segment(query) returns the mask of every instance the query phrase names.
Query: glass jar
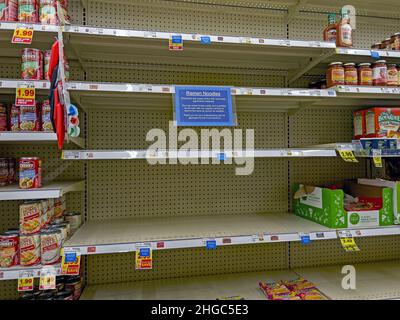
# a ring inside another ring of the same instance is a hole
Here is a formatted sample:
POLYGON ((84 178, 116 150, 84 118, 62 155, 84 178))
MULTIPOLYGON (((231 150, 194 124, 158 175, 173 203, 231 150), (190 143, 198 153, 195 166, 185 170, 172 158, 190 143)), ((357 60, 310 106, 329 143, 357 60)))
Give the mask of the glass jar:
POLYGON ((391 36, 391 50, 394 50, 399 51, 400 49, 400 33, 395 33, 395 34, 391 36))
POLYGON ((372 51, 373 50, 380 50, 381 48, 381 43, 377 43, 371 46, 372 51))
POLYGON ((387 84, 387 65, 385 60, 377 60, 373 65, 373 85, 376 86, 386 86, 387 84))
POLYGON ((387 68, 387 74, 388 76, 387 81, 387 85, 390 86, 398 86, 398 72, 396 64, 389 64, 387 68))
POLYGON ((344 63, 345 79, 345 85, 354 85, 354 86, 358 85, 358 76, 357 69, 355 65, 355 63, 346 63, 345 65, 344 63))
POLYGON ((384 41, 382 41, 380 49, 383 50, 391 50, 391 38, 389 38, 385 39, 384 41))
POLYGON ((334 62, 329 65, 327 73, 327 87, 329 88, 331 87, 340 85, 344 85, 345 81, 345 73, 343 65, 341 62, 334 62))
POLYGON ((398 86, 400 86, 400 65, 397 66, 398 74, 398 86))
POLYGON ((373 72, 370 63, 360 63, 358 66, 358 84, 362 86, 372 86, 373 84, 373 72))

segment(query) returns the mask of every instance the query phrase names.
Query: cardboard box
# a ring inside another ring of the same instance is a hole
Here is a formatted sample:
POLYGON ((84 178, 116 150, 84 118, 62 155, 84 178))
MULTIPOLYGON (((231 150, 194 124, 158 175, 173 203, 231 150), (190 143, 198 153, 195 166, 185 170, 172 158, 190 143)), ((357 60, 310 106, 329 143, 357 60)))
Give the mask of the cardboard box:
POLYGON ((400 224, 400 182, 398 181, 391 181, 380 179, 358 179, 358 183, 361 184, 374 186, 387 187, 391 188, 393 192, 392 199, 393 204, 394 224, 400 224))
POLYGON ((400 108, 372 108, 367 110, 365 114, 366 130, 366 137, 385 137, 400 138, 400 108))
POLYGON ((353 119, 354 135, 354 139, 357 140, 361 138, 365 137, 366 133, 366 120, 365 116, 366 110, 360 110, 353 112, 353 119))
POLYGON ((294 206, 296 215, 315 222, 330 228, 338 229, 345 228, 362 228, 394 225, 393 202, 393 192, 391 188, 363 185, 348 181, 343 184, 341 189, 332 190, 327 188, 300 185, 300 184, 295 185, 295 195, 294 206), (360 196, 382 199, 382 207, 378 210, 352 211, 346 211, 344 207, 344 198, 345 192, 356 198, 360 196))

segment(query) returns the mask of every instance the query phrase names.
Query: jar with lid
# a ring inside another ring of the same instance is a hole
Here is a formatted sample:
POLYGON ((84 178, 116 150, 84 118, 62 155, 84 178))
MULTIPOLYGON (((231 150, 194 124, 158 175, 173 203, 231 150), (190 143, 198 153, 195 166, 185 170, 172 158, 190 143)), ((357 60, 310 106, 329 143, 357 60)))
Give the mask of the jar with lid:
POLYGON ((389 86, 398 86, 398 72, 396 64, 389 64, 387 67, 387 75, 388 73, 387 84, 389 86))
POLYGON ((373 85, 376 86, 386 86, 387 84, 387 65, 385 60, 377 60, 373 65, 373 85))
POLYGON ((329 67, 327 73, 327 87, 329 88, 334 86, 343 85, 344 85, 345 79, 345 73, 343 65, 341 62, 334 62, 329 65, 329 67))
POLYGON ((381 48, 379 49, 384 50, 391 50, 391 38, 386 38, 388 39, 383 40, 381 44, 381 48))
POLYGON ((358 85, 358 76, 357 69, 355 65, 355 63, 346 63, 345 65, 344 63, 345 79, 345 85, 358 85))
POLYGON ((395 34, 391 36, 391 50, 394 50, 399 51, 400 49, 400 33, 395 33, 395 34))
POLYGON ((361 86, 372 86, 373 84, 373 72, 370 63, 360 63, 358 66, 358 84, 361 86))
POLYGON ((379 42, 380 43, 376 43, 373 45, 371 47, 372 50, 380 50, 381 48, 381 43, 379 42))
POLYGON ((400 65, 397 65, 398 75, 398 86, 400 86, 400 65))

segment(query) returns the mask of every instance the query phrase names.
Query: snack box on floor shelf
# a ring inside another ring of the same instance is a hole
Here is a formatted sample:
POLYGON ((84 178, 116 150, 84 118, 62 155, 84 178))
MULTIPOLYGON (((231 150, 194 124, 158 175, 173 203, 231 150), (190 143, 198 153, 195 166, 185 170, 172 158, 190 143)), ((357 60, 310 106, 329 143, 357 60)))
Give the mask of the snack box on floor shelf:
POLYGON ((358 184, 354 181, 345 181, 345 182, 329 188, 325 187, 309 186, 298 184, 295 185, 294 205, 296 215, 315 222, 330 228, 340 229, 341 228, 358 228, 388 226, 394 224, 393 203, 393 190, 388 187, 381 187, 358 184))

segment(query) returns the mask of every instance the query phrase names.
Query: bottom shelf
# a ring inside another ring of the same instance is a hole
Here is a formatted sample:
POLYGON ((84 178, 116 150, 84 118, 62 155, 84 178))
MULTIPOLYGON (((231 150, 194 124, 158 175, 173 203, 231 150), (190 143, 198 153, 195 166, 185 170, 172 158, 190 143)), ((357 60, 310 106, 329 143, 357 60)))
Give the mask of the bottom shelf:
POLYGON ((240 296, 248 300, 265 300, 265 297, 258 287, 260 281, 264 282, 296 279, 299 275, 314 283, 319 290, 331 299, 356 299, 360 300, 379 299, 396 299, 400 297, 400 261, 373 263, 355 265, 356 271, 356 290, 343 290, 341 284, 344 276, 341 272, 343 266, 318 267, 290 270, 225 275, 149 281, 87 286, 80 300, 186 300, 214 300, 218 298, 233 296, 240 296))

